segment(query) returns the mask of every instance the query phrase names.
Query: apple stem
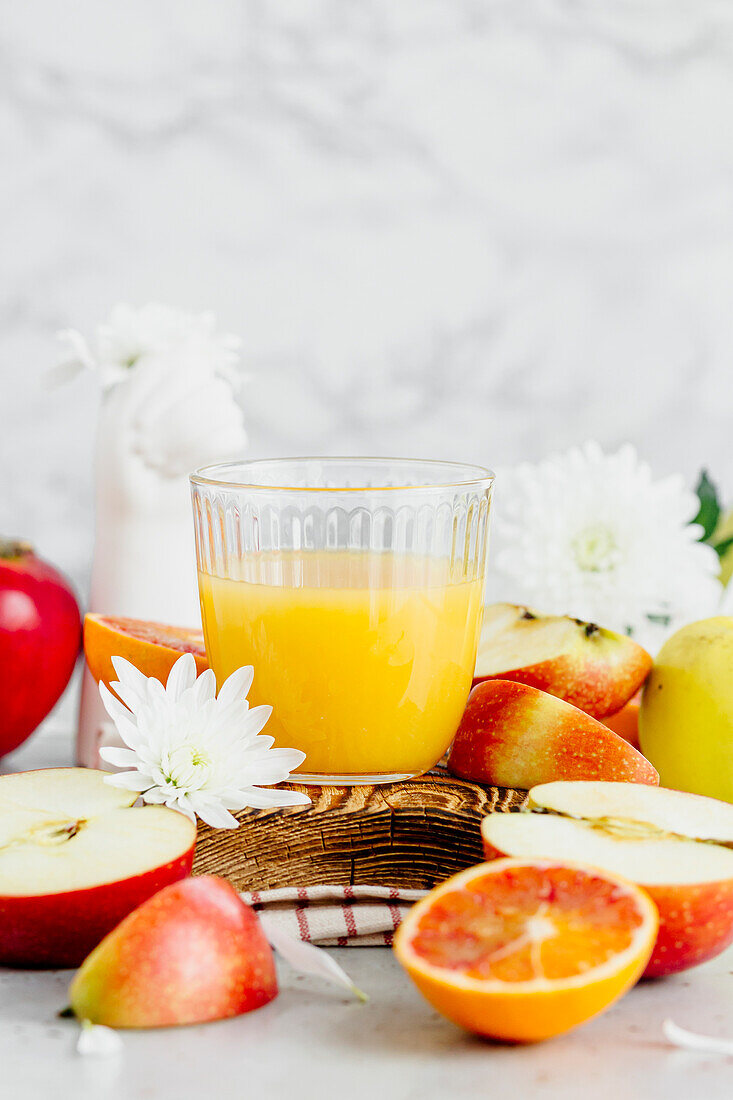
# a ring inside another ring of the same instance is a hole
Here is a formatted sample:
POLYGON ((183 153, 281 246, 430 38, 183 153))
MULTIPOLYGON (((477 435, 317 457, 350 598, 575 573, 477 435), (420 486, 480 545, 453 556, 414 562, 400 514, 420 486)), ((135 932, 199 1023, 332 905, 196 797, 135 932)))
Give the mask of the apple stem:
POLYGON ((22 540, 0 538, 0 559, 12 560, 33 552, 32 545, 22 540))

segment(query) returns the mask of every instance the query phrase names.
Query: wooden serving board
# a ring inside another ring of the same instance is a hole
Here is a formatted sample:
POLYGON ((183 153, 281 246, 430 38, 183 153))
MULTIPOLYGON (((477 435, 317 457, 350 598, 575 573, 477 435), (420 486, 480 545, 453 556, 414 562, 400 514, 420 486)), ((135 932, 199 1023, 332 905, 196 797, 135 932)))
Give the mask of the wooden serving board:
POLYGON ((306 787, 290 784, 286 785, 308 793, 313 805, 282 810, 242 811, 235 815, 241 823, 236 830, 216 830, 200 825, 193 874, 219 874, 228 879, 236 889, 246 891, 325 884, 338 885, 372 884, 425 890, 464 868, 480 862, 483 858, 479 827, 481 819, 492 810, 519 810, 525 801, 526 791, 482 786, 437 771, 413 780, 382 786, 340 787, 306 787))

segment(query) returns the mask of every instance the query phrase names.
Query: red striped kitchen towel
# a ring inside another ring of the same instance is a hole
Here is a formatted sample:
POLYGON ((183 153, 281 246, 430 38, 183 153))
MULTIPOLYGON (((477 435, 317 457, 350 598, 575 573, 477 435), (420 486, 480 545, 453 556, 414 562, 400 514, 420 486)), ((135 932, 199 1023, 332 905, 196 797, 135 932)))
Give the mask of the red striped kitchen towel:
POLYGON ((294 937, 323 946, 382 946, 391 944, 394 933, 413 902, 424 896, 427 891, 365 885, 353 886, 316 886, 245 892, 240 896, 259 912, 265 924, 271 923, 294 937))

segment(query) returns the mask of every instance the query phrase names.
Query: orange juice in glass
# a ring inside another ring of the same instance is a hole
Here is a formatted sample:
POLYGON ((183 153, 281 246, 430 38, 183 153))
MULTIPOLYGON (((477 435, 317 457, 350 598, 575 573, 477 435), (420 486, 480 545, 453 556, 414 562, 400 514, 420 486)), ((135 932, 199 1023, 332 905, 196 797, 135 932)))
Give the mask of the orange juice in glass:
POLYGON ((192 476, 201 605, 207 653, 219 685, 242 664, 255 666, 250 704, 269 703, 275 708, 266 730, 279 745, 300 748, 307 756, 297 776, 302 782, 351 784, 392 781, 422 773, 438 762, 453 738, 470 690, 480 626, 492 475, 481 468, 459 464, 370 459, 293 459, 256 461, 209 467, 192 476))

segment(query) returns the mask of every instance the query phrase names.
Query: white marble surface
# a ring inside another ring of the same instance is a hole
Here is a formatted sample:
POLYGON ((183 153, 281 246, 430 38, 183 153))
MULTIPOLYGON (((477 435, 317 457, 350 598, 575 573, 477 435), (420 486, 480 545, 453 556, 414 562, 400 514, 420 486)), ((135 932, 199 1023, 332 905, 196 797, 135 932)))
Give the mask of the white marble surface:
POLYGON ((89 332, 119 298, 215 309, 225 327, 242 335, 250 380, 244 400, 252 453, 396 453, 472 460, 500 466, 595 436, 609 449, 630 438, 659 473, 681 470, 691 481, 706 463, 733 500, 732 384, 733 174, 733 7, 725 0, 273 0, 129 0, 123 5, 27 0, 5 5, 0 23, 0 230, 0 532, 25 536, 87 591, 92 548, 91 460, 97 397, 91 377, 49 394, 41 384, 56 355, 54 333, 69 324, 89 332))
MULTIPOLYGON (((534 1047, 516 1048, 492 1045, 463 1034, 427 1006, 386 947, 336 950, 333 954, 371 998, 367 1005, 358 1004, 321 982, 280 969, 281 993, 271 1005, 239 1019, 190 1028, 125 1034, 122 1054, 106 1060, 80 1056, 74 1051, 78 1030, 74 1022, 55 1018, 64 1005, 71 972, 17 972, 0 969, 0 1095, 27 1100, 75 1100, 82 1095, 98 1100, 207 1100, 211 1096, 258 1096, 270 1100, 324 1100, 345 1095, 351 1100, 472 1100, 483 1096, 554 1100, 683 1100, 704 1095, 709 1100, 728 1100, 733 1093, 733 1057, 693 1054, 670 1047, 662 1037, 661 1022, 669 1016, 681 1026, 719 1037, 733 1037, 733 950, 685 975, 639 986, 601 1017, 568 1035, 534 1047)), ((3 763, 5 769, 68 763, 68 739, 40 735, 3 763)))
POLYGON ((730 450, 733 241, 731 116, 733 112, 733 8, 724 0, 400 0, 186 0, 133 0, 118 6, 79 0, 70 9, 47 0, 5 5, 0 33, 0 134, 2 138, 0 304, 0 526, 30 536, 85 589, 91 552, 90 456, 96 397, 90 378, 50 396, 39 385, 55 356, 54 331, 70 323, 88 331, 118 298, 214 308, 227 328, 241 333, 251 377, 245 400, 253 453, 392 452, 506 463, 595 435, 610 447, 632 438, 660 473, 678 469, 691 477, 707 462, 733 495, 733 458, 730 450))

